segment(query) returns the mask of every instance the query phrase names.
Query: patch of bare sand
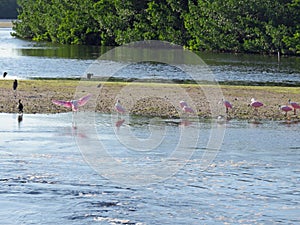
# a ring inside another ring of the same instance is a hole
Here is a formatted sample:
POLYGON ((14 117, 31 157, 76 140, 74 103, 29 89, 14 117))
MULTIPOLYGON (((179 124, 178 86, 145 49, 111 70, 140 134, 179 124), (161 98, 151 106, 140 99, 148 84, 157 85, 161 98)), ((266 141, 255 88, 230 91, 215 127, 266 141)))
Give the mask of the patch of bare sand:
MULTIPOLYGON (((203 87, 198 85, 150 84, 146 83, 142 84, 110 83, 102 83, 98 93, 97 104, 94 109, 98 112, 109 113, 114 112, 114 105, 117 99, 120 99, 122 104, 130 114, 145 116, 172 118, 183 116, 182 111, 179 105, 179 101, 184 100, 197 112, 193 115, 203 118, 211 118, 211 107, 218 107, 221 115, 225 115, 225 107, 219 103, 223 98, 231 102, 233 107, 227 115, 228 118, 241 119, 248 119, 255 118, 275 120, 279 120, 286 119, 284 113, 279 110, 279 106, 287 104, 289 99, 300 102, 300 88, 282 87, 255 87, 247 86, 243 87, 239 86, 221 86, 223 95, 214 97, 213 93, 220 87, 213 86, 203 92, 203 87), (249 106, 251 98, 255 98, 265 105, 256 111, 249 106), (211 92, 213 97, 208 96, 211 92)), ((19 99, 22 99, 25 113, 51 113, 68 112, 70 109, 54 105, 51 100, 55 99, 68 100, 72 99, 76 91, 78 85, 78 81, 53 81, 49 80, 45 81, 29 80, 19 81, 19 87, 15 94, 12 89, 12 81, 6 80, 0 81, 0 112, 11 113, 17 112, 16 106, 19 99)), ((299 118, 290 111, 289 116, 294 119, 299 118)), ((98 85, 99 82, 91 82, 91 85, 98 85)))
POLYGON ((0 28, 12 28, 13 26, 12 21, 8 20, 0 20, 0 28))

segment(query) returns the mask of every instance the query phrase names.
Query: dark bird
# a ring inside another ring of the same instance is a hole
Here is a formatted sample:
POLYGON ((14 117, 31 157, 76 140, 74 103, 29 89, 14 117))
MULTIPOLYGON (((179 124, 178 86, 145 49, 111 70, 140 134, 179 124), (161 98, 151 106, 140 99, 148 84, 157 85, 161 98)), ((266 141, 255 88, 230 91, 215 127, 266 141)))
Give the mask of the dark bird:
POLYGON ((3 78, 5 78, 7 74, 7 72, 4 72, 3 74, 3 78))
POLYGON ((15 91, 16 90, 18 86, 18 82, 16 78, 13 83, 13 90, 15 91))
POLYGON ((21 99, 19 99, 18 105, 18 109, 20 114, 23 113, 23 109, 24 107, 21 101, 21 99))

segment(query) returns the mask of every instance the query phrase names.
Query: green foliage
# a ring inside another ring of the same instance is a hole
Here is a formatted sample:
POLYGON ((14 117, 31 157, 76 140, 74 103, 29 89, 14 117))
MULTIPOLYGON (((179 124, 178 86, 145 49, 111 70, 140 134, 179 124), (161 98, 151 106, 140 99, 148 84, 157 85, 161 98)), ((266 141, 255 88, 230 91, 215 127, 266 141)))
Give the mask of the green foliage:
POLYGON ((300 54, 300 0, 215 0, 91 0, 17 0, 20 7, 18 21, 13 25, 17 36, 37 40, 49 41, 67 44, 84 44, 114 46, 141 40, 162 40, 185 46, 194 50, 204 50, 237 52, 270 53, 300 54))
POLYGON ((279 51, 287 51, 288 47, 284 41, 284 38, 293 36, 293 31, 298 20, 294 20, 298 15, 296 7, 289 4, 290 1, 277 0, 267 0, 263 1, 257 0, 247 0, 241 1, 233 0, 223 1, 219 0, 211 1, 198 0, 196 4, 191 3, 189 12, 185 16, 185 20, 186 28, 190 34, 191 38, 188 43, 190 48, 195 49, 226 51, 271 53, 279 51))

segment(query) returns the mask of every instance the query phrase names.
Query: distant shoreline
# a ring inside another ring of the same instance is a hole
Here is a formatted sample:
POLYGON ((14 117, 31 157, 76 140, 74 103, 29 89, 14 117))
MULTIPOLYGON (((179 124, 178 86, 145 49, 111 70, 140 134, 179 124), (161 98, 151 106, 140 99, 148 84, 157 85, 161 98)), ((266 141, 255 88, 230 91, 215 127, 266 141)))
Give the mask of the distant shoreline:
POLYGON ((0 19, 0 28, 12 28, 13 27, 13 23, 11 22, 14 20, 6 19, 0 19))
MULTIPOLYGON (((211 118, 210 108, 211 106, 209 100, 203 90, 208 87, 212 97, 216 90, 222 89, 223 96, 215 96, 216 100, 221 102, 222 98, 232 102, 233 108, 227 115, 228 119, 256 119, 279 120, 285 120, 286 118, 283 112, 279 110, 279 106, 288 104, 288 99, 300 103, 300 87, 257 86, 219 85, 221 86, 212 85, 182 84, 150 83, 120 82, 103 82, 88 80, 84 82, 96 91, 97 103, 93 110, 97 112, 106 113, 114 113, 114 105, 117 98, 122 98, 122 103, 125 108, 129 107, 134 97, 147 96, 134 103, 134 107, 128 111, 133 115, 168 118, 179 118, 182 110, 179 106, 179 101, 184 100, 189 101, 193 105, 198 117, 203 118, 211 118), (255 98, 265 104, 256 113, 252 108, 248 106, 251 98, 255 98), (129 87, 130 89, 128 98, 121 93, 129 87), (175 104, 168 102, 170 98, 175 99, 175 104), (182 94, 182 90, 188 95, 187 100, 182 94), (158 97, 153 97, 155 92, 158 97)), ((24 113, 34 114, 37 113, 54 113, 69 112, 70 109, 54 105, 51 101, 54 99, 65 100, 72 100, 81 81, 77 80, 20 80, 16 98, 12 89, 12 80, 0 79, 0 113, 16 113, 17 100, 21 99, 24 105, 24 113)), ((289 112, 289 116, 291 120, 299 121, 300 117, 289 112)), ((220 102, 220 115, 226 116, 225 109, 220 102)), ((85 96, 86 92, 79 95, 85 96)))

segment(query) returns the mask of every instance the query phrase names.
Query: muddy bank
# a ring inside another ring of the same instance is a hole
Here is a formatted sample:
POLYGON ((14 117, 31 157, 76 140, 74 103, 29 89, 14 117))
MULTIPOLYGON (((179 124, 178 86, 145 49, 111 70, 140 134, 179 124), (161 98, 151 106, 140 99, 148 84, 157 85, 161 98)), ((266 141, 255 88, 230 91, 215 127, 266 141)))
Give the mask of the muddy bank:
MULTIPOLYGON (((24 105, 24 113, 57 113, 70 111, 70 109, 54 105, 51 100, 55 99, 68 100, 74 99, 75 92, 77 96, 82 96, 91 91, 95 98, 94 105, 86 106, 98 112, 109 113, 114 113, 114 105, 117 99, 120 99, 122 104, 130 114, 145 116, 155 116, 171 118, 189 115, 183 114, 178 101, 185 100, 194 109, 195 113, 189 116, 198 116, 204 118, 209 118, 217 114, 226 115, 224 106, 220 103, 222 99, 226 99, 232 103, 233 107, 227 115, 229 118, 240 119, 248 119, 255 118, 277 120, 285 119, 284 113, 279 110, 279 106, 288 104, 289 99, 296 102, 300 102, 300 87, 258 86, 242 86, 226 85, 216 86, 210 85, 178 84, 138 83, 114 82, 84 81, 73 80, 20 80, 17 91, 13 91, 12 86, 13 80, 0 80, 0 112, 11 113, 17 113, 17 101, 21 99, 24 105), (264 107, 259 108, 256 113, 249 105, 251 98, 255 98, 264 103, 264 107), (78 91, 78 86, 82 86, 82 81, 89 88, 83 92, 78 91)), ((293 115, 293 112, 289 112, 288 116, 297 119, 298 115, 293 115)), ((82 110, 88 110, 84 106, 82 110)))

